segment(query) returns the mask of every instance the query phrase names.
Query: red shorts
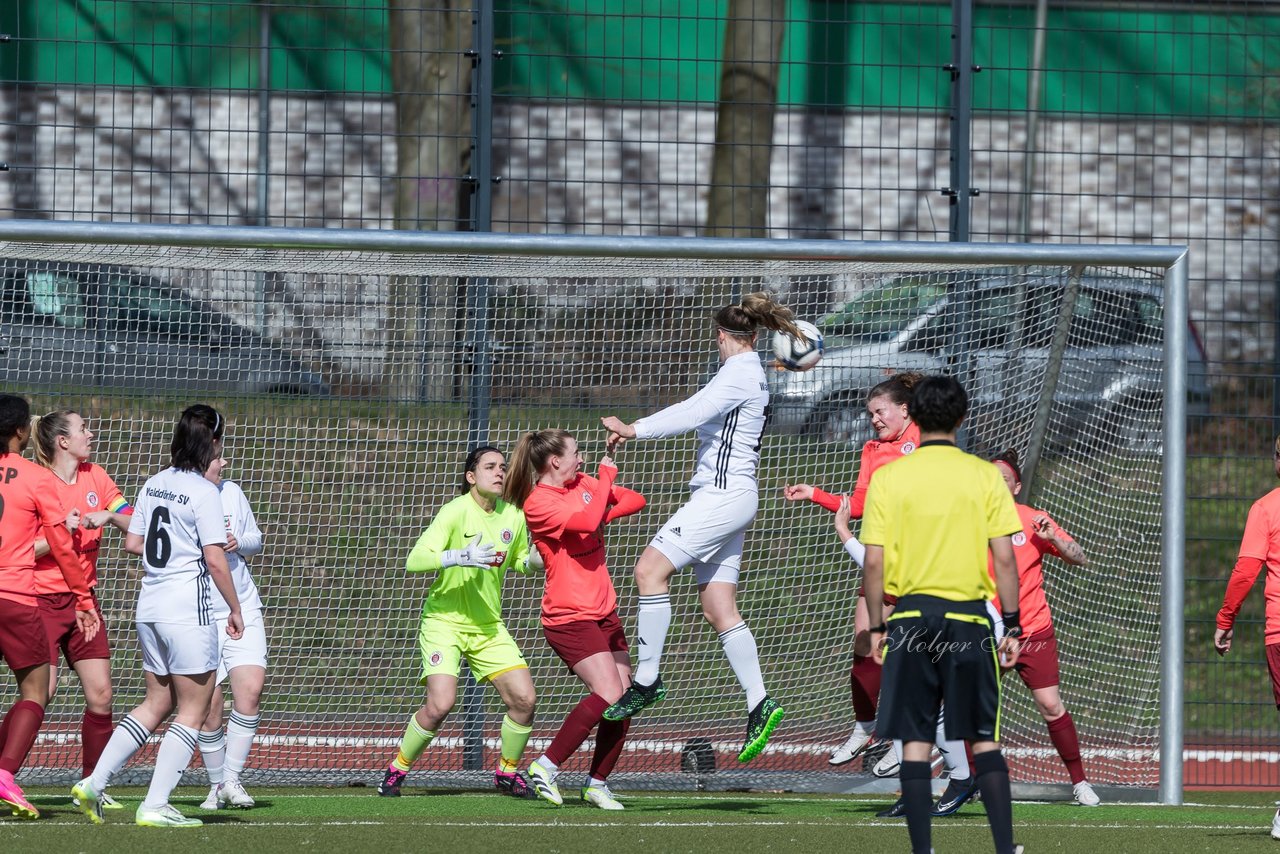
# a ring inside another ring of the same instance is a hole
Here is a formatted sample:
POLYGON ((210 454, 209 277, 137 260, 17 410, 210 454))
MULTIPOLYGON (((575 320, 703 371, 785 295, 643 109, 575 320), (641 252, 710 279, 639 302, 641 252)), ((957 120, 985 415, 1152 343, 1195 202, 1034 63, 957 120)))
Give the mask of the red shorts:
POLYGON ((1265 652, 1273 690, 1273 695, 1278 709, 1280 709, 1280 643, 1266 645, 1265 652))
MULTIPOLYGON (((883 593, 882 596, 884 606, 891 607, 897 606, 898 597, 891 594, 883 593)), ((860 585, 857 592, 857 596, 860 598, 865 598, 865 590, 864 586, 860 585)))
POLYGON ((86 641, 76 623, 75 594, 68 593, 38 594, 39 610, 43 621, 48 642, 47 659, 52 666, 58 666, 61 652, 70 667, 81 660, 110 659, 110 653, 105 622, 96 597, 96 592, 91 592, 101 626, 92 641, 86 641))
POLYGON ((0 598, 0 653, 13 671, 22 670, 48 662, 49 652, 44 625, 38 605, 23 605, 8 599, 0 598))
POLYGON ((1037 633, 1025 641, 1022 645, 1018 660, 1014 668, 1026 686, 1032 690, 1057 686, 1060 681, 1058 650, 1055 631, 1051 628, 1046 631, 1037 633))
POLYGON ((550 626, 543 625, 543 633, 550 646, 571 670, 579 662, 593 655, 603 652, 629 652, 621 622, 615 611, 598 620, 583 620, 550 626))

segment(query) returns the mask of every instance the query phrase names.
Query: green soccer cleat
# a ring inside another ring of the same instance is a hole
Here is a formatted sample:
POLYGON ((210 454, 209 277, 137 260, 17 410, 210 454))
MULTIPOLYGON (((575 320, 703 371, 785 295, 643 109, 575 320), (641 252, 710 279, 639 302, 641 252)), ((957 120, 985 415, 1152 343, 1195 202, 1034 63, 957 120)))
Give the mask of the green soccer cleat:
POLYGON ((603 714, 604 719, 612 721, 621 721, 629 718, 646 708, 657 704, 665 699, 667 692, 666 688, 660 675, 651 686, 642 686, 633 682, 621 698, 606 709, 603 714))
POLYGON ((186 817, 170 804, 165 804, 157 808, 149 808, 144 805, 139 807, 136 813, 135 822, 138 826, 153 827, 190 828, 203 826, 203 822, 199 819, 186 817))
POLYGON ((744 746, 738 757, 740 763, 750 762, 764 750, 772 733, 785 716, 785 710, 774 700, 766 696, 749 714, 746 738, 744 746))

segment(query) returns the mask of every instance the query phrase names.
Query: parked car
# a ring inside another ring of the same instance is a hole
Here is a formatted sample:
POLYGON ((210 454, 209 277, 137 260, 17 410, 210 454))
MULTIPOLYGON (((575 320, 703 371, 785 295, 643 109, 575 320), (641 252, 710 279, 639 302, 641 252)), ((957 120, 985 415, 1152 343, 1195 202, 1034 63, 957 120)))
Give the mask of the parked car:
POLYGON ((167 282, 128 268, 25 261, 2 261, 3 304, 0 308, 0 381, 10 385, 28 386, 51 383, 116 388, 288 394, 328 394, 329 388, 323 377, 266 338, 167 282))
MULTIPOLYGON (((984 451, 983 436, 1000 443, 1007 421, 1029 425, 1038 398, 1054 326, 1063 308, 1065 278, 1027 280, 1025 286, 1009 275, 987 275, 954 282, 938 276, 905 276, 865 290, 818 321, 826 342, 824 360, 810 372, 769 371, 773 430, 811 434, 827 441, 861 443, 875 436, 864 409, 868 390, 891 374, 906 370, 958 375, 971 396, 971 443, 984 451)), ((1081 278, 1054 400, 1061 440, 1067 440, 1072 429, 1110 432, 1112 439, 1123 444, 1159 442, 1158 426, 1163 397, 1163 330, 1162 289, 1158 283, 1133 278, 1086 276, 1081 278)), ((1209 388, 1204 348, 1193 327, 1189 336, 1188 412, 1193 419, 1208 412, 1209 388)))

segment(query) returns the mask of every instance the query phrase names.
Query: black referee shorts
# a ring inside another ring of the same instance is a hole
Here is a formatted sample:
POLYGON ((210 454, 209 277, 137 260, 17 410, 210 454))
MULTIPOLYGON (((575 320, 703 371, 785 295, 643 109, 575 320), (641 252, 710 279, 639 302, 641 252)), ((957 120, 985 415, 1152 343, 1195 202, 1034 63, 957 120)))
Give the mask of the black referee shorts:
POLYGON ((876 731, 883 737, 912 741, 934 742, 940 704, 945 704, 945 737, 973 741, 999 741, 1000 682, 991 619, 983 600, 959 602, 923 595, 902 596, 888 622, 888 636, 876 731))

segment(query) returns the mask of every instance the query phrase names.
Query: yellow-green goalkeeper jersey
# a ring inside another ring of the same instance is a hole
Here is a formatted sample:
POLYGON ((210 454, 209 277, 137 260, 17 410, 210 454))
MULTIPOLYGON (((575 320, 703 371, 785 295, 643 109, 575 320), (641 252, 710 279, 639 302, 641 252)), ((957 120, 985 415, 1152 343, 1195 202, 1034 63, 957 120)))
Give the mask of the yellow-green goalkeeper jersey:
POLYGON ((406 567, 409 572, 436 572, 437 576, 431 586, 423 606, 423 616, 449 621, 460 626, 482 628, 501 622, 501 592, 507 570, 527 571, 529 545, 524 515, 519 508, 498 499, 492 513, 483 510, 469 492, 444 505, 408 555, 406 567), (462 549, 475 539, 477 534, 481 534, 481 542, 492 546, 497 552, 497 566, 483 568, 460 566, 441 567, 443 551, 462 549))

